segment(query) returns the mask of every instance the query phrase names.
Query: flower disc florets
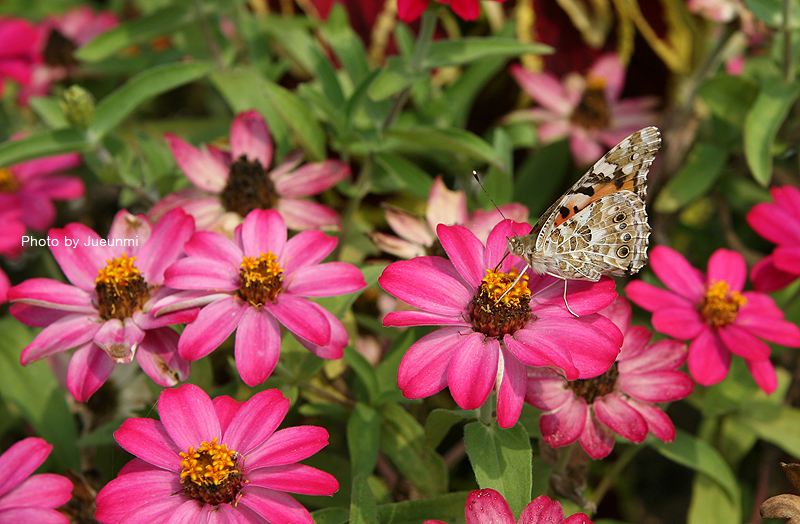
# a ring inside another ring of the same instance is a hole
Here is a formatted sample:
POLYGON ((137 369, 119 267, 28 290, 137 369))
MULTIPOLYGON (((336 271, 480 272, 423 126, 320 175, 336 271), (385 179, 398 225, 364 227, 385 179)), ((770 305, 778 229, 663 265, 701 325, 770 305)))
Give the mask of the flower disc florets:
POLYGON ((134 312, 140 311, 143 305, 150 297, 150 291, 147 283, 134 264, 137 257, 129 257, 123 253, 121 257, 107 260, 107 266, 98 270, 95 289, 98 301, 98 309, 100 316, 103 320, 119 319, 123 320, 132 316, 134 312))
POLYGON ((11 171, 7 168, 0 168, 0 193, 12 193, 16 192, 19 188, 19 183, 16 179, 11 171))
POLYGON ((517 267, 512 267, 510 273, 505 273, 491 269, 486 270, 487 274, 482 281, 469 307, 470 314, 474 330, 483 333, 488 336, 499 338, 507 334, 512 334, 519 329, 524 328, 531 318, 531 310, 529 305, 531 293, 527 286, 528 275, 523 276, 515 285, 518 275, 517 267))
POLYGON ((590 406, 598 398, 610 394, 616 389, 617 381, 619 375, 618 362, 614 362, 608 371, 596 377, 585 379, 580 379, 569 382, 569 388, 578 396, 583 397, 590 406))
POLYGON ((184 486, 184 493, 188 496, 203 503, 214 505, 225 503, 235 504, 243 484, 243 477, 239 463, 240 455, 234 450, 229 450, 226 444, 217 444, 218 440, 215 436, 211 443, 204 441, 197 450, 192 446, 185 452, 180 452, 182 470, 180 474, 181 482, 184 486))
POLYGON ((707 287, 706 293, 698 307, 700 313, 705 321, 709 324, 716 327, 722 327, 734 323, 739 309, 747 303, 747 299, 739 293, 735 291, 731 292, 729 283, 722 281, 717 281, 707 287))
POLYGON ((269 302, 275 302, 278 295, 282 290, 283 276, 283 270, 277 261, 277 256, 270 251, 266 254, 262 253, 259 257, 244 257, 240 267, 240 286, 238 292, 238 296, 253 306, 257 307, 269 302))
POLYGON ((587 82, 587 86, 582 98, 579 103, 575 108, 571 116, 571 122, 587 129, 604 129, 608 127, 610 122, 610 109, 605 95, 606 81, 601 77, 590 77, 587 82))
POLYGON ((221 202, 227 211, 235 212, 244 217, 251 211, 255 209, 270 209, 274 207, 278 198, 273 181, 266 174, 265 168, 258 159, 252 161, 242 154, 230 167, 228 182, 220 195, 221 202))

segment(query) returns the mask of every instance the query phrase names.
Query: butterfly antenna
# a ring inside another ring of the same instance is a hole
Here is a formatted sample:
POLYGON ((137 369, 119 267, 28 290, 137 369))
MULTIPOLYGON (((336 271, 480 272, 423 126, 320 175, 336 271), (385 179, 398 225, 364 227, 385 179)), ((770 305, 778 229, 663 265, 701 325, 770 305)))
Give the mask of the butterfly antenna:
POLYGON ((475 179, 492 204, 501 216, 503 220, 507 222, 512 230, 517 237, 518 235, 514 229, 513 224, 502 212, 479 178, 478 173, 473 169, 472 174, 475 179))

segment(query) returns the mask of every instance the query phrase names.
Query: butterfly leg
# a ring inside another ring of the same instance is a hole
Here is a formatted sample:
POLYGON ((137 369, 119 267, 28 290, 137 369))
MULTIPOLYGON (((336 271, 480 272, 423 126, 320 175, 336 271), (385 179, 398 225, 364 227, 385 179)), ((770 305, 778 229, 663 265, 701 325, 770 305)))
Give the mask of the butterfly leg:
POLYGON ((574 317, 579 318, 579 315, 574 312, 569 306, 567 300, 567 285, 568 279, 556 274, 550 273, 546 273, 546 274, 562 280, 564 281, 564 285, 563 300, 566 308, 568 312, 574 316, 574 317))

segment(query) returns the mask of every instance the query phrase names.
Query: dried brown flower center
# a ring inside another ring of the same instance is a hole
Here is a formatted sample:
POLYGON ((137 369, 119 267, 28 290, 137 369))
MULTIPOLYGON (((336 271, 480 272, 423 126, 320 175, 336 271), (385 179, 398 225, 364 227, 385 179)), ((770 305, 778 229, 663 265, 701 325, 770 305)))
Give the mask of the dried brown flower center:
POLYGON ((590 77, 587 81, 587 87, 579 104, 575 108, 571 116, 571 121, 576 124, 586 129, 603 129, 608 127, 610 122, 610 112, 605 95, 605 80, 597 77, 590 77))
POLYGON ((707 288, 706 294, 701 301, 698 310, 705 321, 710 325, 717 327, 723 327, 733 323, 737 316, 739 309, 746 304, 747 299, 737 292, 731 292, 729 284, 724 281, 719 281, 714 283, 707 288))
POLYGON ((17 191, 19 187, 19 183, 11 171, 7 168, 0 168, 0 193, 13 193, 17 191))
POLYGON ((611 393, 615 390, 617 381, 619 374, 618 365, 615 361, 608 371, 597 377, 586 379, 581 379, 570 381, 568 386, 576 395, 585 399, 588 404, 592 404, 597 398, 611 393))
POLYGON ((274 302, 282 290, 283 270, 276 261, 277 257, 271 251, 266 254, 262 253, 259 257, 244 257, 240 267, 240 286, 238 292, 238 296, 252 305, 257 307, 269 302, 274 302))
POLYGON ((236 505, 242 486, 245 482, 238 463, 240 455, 234 450, 229 450, 226 444, 218 444, 218 440, 215 436, 211 443, 205 441, 196 449, 192 446, 185 452, 180 452, 182 470, 180 476, 184 494, 205 504, 217 505, 225 503, 236 505))
POLYGON ((487 336, 500 338, 506 334, 512 334, 518 330, 524 328, 531 319, 531 310, 529 306, 531 293, 527 286, 528 276, 524 276, 515 284, 519 271, 513 267, 510 273, 504 273, 487 268, 487 273, 471 302, 469 308, 474 330, 487 336))
POLYGON ((244 217, 251 211, 255 209, 269 209, 274 208, 278 198, 274 185, 259 160, 250 161, 243 155, 231 165, 228 182, 221 194, 221 202, 227 211, 235 212, 244 217))
POLYGON ((150 291, 147 283, 134 265, 136 257, 129 257, 124 253, 121 257, 107 260, 107 266, 99 270, 95 288, 98 300, 98 308, 100 315, 103 320, 117 319, 121 320, 132 317, 133 313, 140 310, 150 296, 150 291))
POLYGON ((74 53, 77 48, 76 44, 72 40, 56 29, 52 29, 48 37, 43 54, 45 62, 48 66, 55 67, 73 67, 78 65, 78 61, 74 58, 74 53))

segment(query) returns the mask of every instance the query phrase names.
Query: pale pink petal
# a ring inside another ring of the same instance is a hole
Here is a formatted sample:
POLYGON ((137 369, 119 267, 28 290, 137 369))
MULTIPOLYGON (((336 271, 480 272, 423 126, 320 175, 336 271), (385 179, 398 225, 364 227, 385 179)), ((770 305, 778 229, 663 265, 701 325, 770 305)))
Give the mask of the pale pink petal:
POLYGON ((331 262, 327 263, 304 267, 294 272, 288 285, 284 288, 284 292, 306 297, 317 297, 343 295, 361 290, 367 285, 360 269, 351 264, 342 262, 331 262))
POLYGON ((288 413, 290 402, 278 389, 269 389, 253 395, 238 411, 230 422, 224 435, 223 441, 243 455, 249 457, 250 452, 256 449, 273 434, 288 413))
POLYGON ((343 179, 350 177, 351 173, 349 165, 339 160, 326 160, 321 162, 305 164, 292 172, 274 179, 276 192, 283 197, 298 197, 315 195, 333 186, 343 179))
POLYGON ((436 236, 430 225, 424 219, 398 208, 387 205, 385 213, 387 222, 394 232, 404 239, 423 246, 432 246, 436 240, 436 236))
POLYGON ((439 257, 420 257, 412 260, 395 262, 386 267, 379 279, 381 287, 395 297, 417 308, 445 315, 460 315, 472 299, 474 288, 470 288, 457 271, 452 262, 439 257))
MULTIPOLYGON (((572 129, 572 124, 567 120, 552 120, 548 121, 545 121, 537 127, 537 136, 542 143, 547 144, 564 138, 570 136, 572 129)), ((547 118, 553 118, 555 117, 549 116, 547 118)))
POLYGON ((271 135, 266 122, 259 112, 255 110, 251 110, 239 114, 235 117, 231 127, 230 140, 231 155, 234 161, 238 160, 242 155, 252 162, 258 160, 264 169, 268 169, 272 161, 273 147, 271 135))
POLYGON ((312 517, 304 507, 288 494, 246 483, 241 490, 242 496, 237 503, 258 515, 269 515, 269 524, 314 524, 312 517))
POLYGON ((152 221, 157 221, 169 211, 176 208, 181 208, 188 214, 194 217, 197 230, 209 230, 227 212, 220 202, 218 197, 193 186, 167 195, 158 202, 152 206, 148 214, 152 221))
POLYGON ((41 438, 29 437, 10 446, 0 457, 0 467, 7 473, 0 478, 0 497, 19 484, 38 468, 45 461, 54 447, 41 438))
POLYGON ((482 243, 486 243, 490 232, 498 223, 504 220, 510 220, 516 222, 524 222, 528 220, 529 212, 527 207, 516 203, 510 203, 488 211, 481 210, 477 210, 470 214, 463 223, 482 243))
POLYGON ((695 309, 684 307, 667 307, 654 311, 652 318, 653 327, 658 331, 670 336, 685 340, 689 340, 694 338, 702 331, 707 328, 707 324, 703 320, 699 312, 695 309))
POLYGON ((437 228, 437 233, 444 249, 458 272, 471 287, 478 288, 486 274, 487 267, 484 256, 484 247, 474 234, 464 227, 459 225, 447 226, 440 224, 437 228))
POLYGON ((180 169, 195 186, 210 193, 220 194, 227 184, 229 175, 228 168, 224 165, 212 154, 198 149, 173 134, 165 134, 166 141, 180 169))
POLYGON ((105 383, 115 366, 114 361, 101 349, 93 343, 87 343, 74 351, 68 367, 67 380, 68 389, 75 399, 80 402, 85 402, 105 383))
POLYGON ((689 376, 681 372, 665 370, 658 372, 652 372, 644 374, 630 373, 621 373, 617 383, 618 387, 630 396, 645 402, 669 402, 685 398, 693 391, 694 383, 689 376))
POLYGON ((281 466, 275 466, 253 470, 248 474, 247 479, 255 486, 276 490, 308 495, 333 495, 339 488, 338 481, 330 474, 312 467, 299 464, 290 464, 281 466))
POLYGON ((398 385, 406 398, 422 398, 435 394, 447 386, 449 367, 454 354, 465 338, 461 333, 463 328, 453 327, 439 329, 421 338, 410 347, 401 361, 398 372, 398 385))
POLYGON ((556 411, 548 413, 543 413, 540 418, 540 429, 545 442, 554 447, 559 447, 567 445, 578 439, 584 431, 587 419, 587 413, 589 410, 585 400, 579 397, 574 397, 574 400, 565 403, 556 411))
POLYGON ((116 441, 123 449, 136 456, 150 465, 178 474, 181 469, 179 452, 188 450, 180 447, 174 442, 160 421, 147 418, 127 418, 114 434, 116 441))
POLYGON ((338 242, 337 238, 326 235, 320 231, 316 230, 300 232, 287 241, 283 251, 283 257, 282 265, 285 274, 290 275, 298 269, 313 266, 319 263, 327 257, 335 248, 338 242))
MULTIPOLYGON (((432 185, 428 198, 426 210, 426 220, 429 227, 425 229, 430 233, 440 224, 450 225, 459 224, 465 224, 467 217, 467 208, 466 195, 464 191, 453 191, 449 190, 442 180, 441 176, 437 176, 432 185)), ((399 234, 401 234, 400 230, 394 229, 399 234)), ((409 238, 411 241, 416 239, 409 238)))
POLYGON ((275 168, 268 172, 268 177, 274 182, 275 182, 292 171, 300 165, 305 155, 305 152, 301 150, 296 150, 285 156, 283 162, 275 168))
POLYGON ((129 318, 125 318, 124 322, 117 319, 113 319, 103 322, 95 334, 93 339, 94 343, 106 352, 116 363, 123 364, 131 362, 138 345, 144 337, 144 331, 129 318))
POLYGON ((650 249, 650 264, 657 277, 670 289, 693 303, 698 303, 705 294, 704 286, 705 278, 701 272, 689 264, 687 260, 678 252, 671 248, 660 245, 650 249))
POLYGON ((178 348, 181 357, 189 361, 197 360, 207 355, 225 341, 236 328, 249 306, 233 296, 217 301, 202 308, 195 321, 186 326, 180 337, 178 348))
POLYGON ((759 360, 760 361, 747 360, 746 363, 752 374, 754 379, 758 385, 765 393, 770 394, 776 390, 777 386, 777 376, 773 365, 769 359, 759 360))
POLYGON ((423 246, 404 240, 400 238, 375 231, 367 233, 369 237, 380 250, 397 257, 401 259, 410 259, 426 255, 426 250, 423 246))
POLYGON ((603 458, 609 454, 612 450, 614 445, 614 432, 598 420, 596 416, 592 410, 588 410, 587 417, 583 432, 580 437, 580 443, 589 456, 596 460, 603 458))
POLYGON ((625 82, 625 70, 620 60, 616 54, 612 53, 608 53, 603 55, 596 60, 591 67, 587 76, 590 78, 599 78, 603 79, 605 86, 605 92, 607 101, 615 101, 619 99, 625 82))
POLYGON ((540 73, 533 73, 526 70, 518 65, 515 64, 510 66, 509 71, 523 90, 540 105, 560 115, 569 115, 573 109, 567 98, 562 85, 558 78, 551 74, 546 72, 540 73))
POLYGON ((711 255, 708 264, 708 281, 710 285, 716 282, 727 282, 733 292, 741 292, 744 286, 747 275, 747 267, 743 256, 737 252, 725 249, 719 249, 711 255))
POLYGON ((321 427, 313 426, 294 426, 275 431, 263 444, 248 454, 248 465, 257 468, 290 464, 303 460, 313 455, 329 444, 329 436, 327 430, 321 427))
POLYGON ((589 136, 582 130, 573 128, 572 132, 569 139, 570 149, 576 164, 579 166, 585 166, 594 163, 605 154, 606 148, 602 146, 595 140, 589 136))
MULTIPOLYGON (((135 256, 139 253, 139 248, 145 245, 152 235, 153 227, 149 220, 143 215, 133 215, 125 209, 118 211, 112 223, 108 236, 109 239, 132 239, 137 241, 139 247, 133 246, 127 246, 130 248, 123 250, 126 254, 135 256)), ((136 267, 141 270, 141 260, 137 262, 136 267)), ((121 249, 115 256, 121 256, 123 251, 121 249)))
POLYGON ((527 372, 526 402, 544 411, 555 411, 567 402, 572 402, 574 395, 567 381, 562 375, 551 369, 528 367, 527 372))
POLYGON ((260 308, 248 307, 239 323, 235 341, 235 359, 238 371, 243 381, 249 386, 253 387, 265 381, 271 374, 277 364, 280 353, 280 328, 275 317, 266 311, 261 311, 260 308))
POLYGON ((514 426, 518 420, 524 403, 527 381, 526 366, 521 362, 506 348, 501 346, 501 353, 503 360, 503 373, 497 388, 497 420, 500 427, 507 428, 514 426))
POLYGON ((458 405, 464 409, 476 409, 484 403, 496 382, 499 357, 499 342, 495 339, 486 337, 481 333, 472 333, 464 338, 455 350, 448 373, 448 384, 451 394, 458 405))
POLYGON ((214 438, 222 438, 220 425, 210 398, 203 390, 192 384, 185 384, 178 388, 165 389, 160 394, 158 406, 160 418, 167 432, 178 447, 185 451, 191 446, 199 446, 202 441, 210 442, 214 438))
POLYGON ((69 314, 57 320, 42 330, 29 345, 23 349, 21 357, 21 364, 26 365, 45 356, 61 351, 73 348, 91 341, 101 326, 97 319, 83 314, 69 314))
POLYGON ((171 387, 187 379, 190 373, 190 363, 179 356, 178 349, 178 344, 180 336, 175 330, 167 327, 162 327, 147 331, 144 338, 140 344, 136 354, 136 360, 145 373, 158 384, 165 387, 171 387))
POLYGON ((697 383, 707 386, 718 383, 727 376, 731 360, 731 352, 718 336, 710 329, 706 329, 691 342, 689 349, 688 367, 691 374, 697 383))
POLYGON ((466 520, 466 524, 515 524, 514 516, 509 505, 503 496, 495 490, 489 488, 470 492, 467 498, 465 510, 466 520))
POLYGON ((290 198, 280 198, 276 204, 276 208, 285 220, 288 228, 294 230, 319 229, 332 229, 337 230, 341 229, 341 220, 338 214, 334 210, 327 206, 312 201, 290 198))

